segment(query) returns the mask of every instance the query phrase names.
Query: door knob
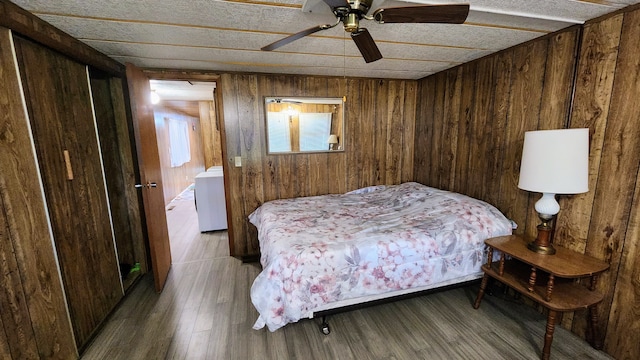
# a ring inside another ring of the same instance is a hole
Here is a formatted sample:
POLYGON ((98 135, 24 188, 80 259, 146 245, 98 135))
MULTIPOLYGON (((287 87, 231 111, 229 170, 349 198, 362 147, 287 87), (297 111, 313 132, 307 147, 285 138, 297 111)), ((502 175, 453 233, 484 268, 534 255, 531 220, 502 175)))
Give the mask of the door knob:
POLYGON ((137 188, 144 188, 142 187, 149 188, 153 188, 157 187, 157 183, 153 182, 147 182, 147 183, 143 185, 144 184, 135 184, 134 187, 137 188))

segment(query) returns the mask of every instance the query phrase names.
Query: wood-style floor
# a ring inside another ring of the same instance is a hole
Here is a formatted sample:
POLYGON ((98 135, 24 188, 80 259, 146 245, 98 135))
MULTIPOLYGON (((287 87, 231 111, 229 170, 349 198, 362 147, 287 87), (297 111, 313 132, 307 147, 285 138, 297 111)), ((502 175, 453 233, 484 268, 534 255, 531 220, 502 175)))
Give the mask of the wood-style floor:
MULTIPOLYGON (((181 201, 174 201, 167 214, 172 247, 173 263, 164 291, 158 295, 154 290, 152 277, 146 275, 132 290, 113 313, 83 355, 84 359, 390 359, 540 359, 546 318, 540 314, 501 293, 485 297, 480 309, 474 311, 472 304, 478 288, 477 284, 335 315, 328 319, 333 331, 327 337, 319 332, 319 320, 303 320, 272 333, 265 329, 251 330, 257 314, 250 301, 249 289, 260 268, 258 264, 246 264, 229 256, 226 232, 199 233, 192 199, 187 196, 181 201)), ((552 359, 610 359, 605 353, 593 349, 584 341, 558 326, 555 333, 551 355, 552 359)))

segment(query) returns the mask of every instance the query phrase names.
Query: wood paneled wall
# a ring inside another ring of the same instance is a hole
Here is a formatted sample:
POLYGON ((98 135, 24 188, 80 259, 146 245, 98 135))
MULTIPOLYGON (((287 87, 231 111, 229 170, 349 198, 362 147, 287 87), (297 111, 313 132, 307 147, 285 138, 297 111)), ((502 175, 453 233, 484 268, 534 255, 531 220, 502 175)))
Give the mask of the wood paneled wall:
POLYGON ((0 279, 0 359, 74 359, 78 357, 58 269, 41 186, 38 180, 39 173, 27 118, 21 96, 20 81, 14 57, 10 31, 0 27, 0 82, 2 86, 0 93, 0 177, 0 271, 3 275, 0 279))
MULTIPOLYGON (((640 101, 640 12, 637 7, 613 16, 521 45, 421 80, 417 110, 415 154, 415 179, 425 184, 461 192, 490 202, 519 224, 518 232, 535 236, 538 220, 532 206, 541 195, 518 190, 517 186, 524 131, 540 129, 589 127, 590 131, 590 191, 585 194, 560 197, 561 210, 557 219, 555 239, 556 244, 608 261, 612 267, 600 278, 597 288, 606 297, 599 307, 599 336, 604 338, 605 351, 619 359, 640 358, 640 261, 639 230, 640 196, 640 101)), ((585 312, 565 315, 562 325, 584 337, 587 319, 585 312)))
POLYGON ((534 235, 538 217, 532 207, 537 195, 517 189, 524 132, 530 130, 564 128, 568 119, 578 33, 578 27, 551 37, 528 43, 434 75, 420 81, 417 112, 415 148, 415 180, 427 185, 466 194, 493 204, 519 224, 517 232, 534 235))
MULTIPOLYGON (((590 127, 592 135, 590 163, 591 191, 577 200, 578 211, 573 211, 571 222, 574 227, 587 230, 586 238, 575 238, 573 247, 609 262, 612 268, 600 278, 598 290, 604 292, 605 298, 599 309, 600 319, 609 319, 600 324, 601 331, 605 333, 605 350, 618 359, 640 358, 640 264, 638 260, 638 222, 640 183, 637 178, 640 165, 640 73, 640 9, 634 11, 623 13, 585 27, 577 82, 581 88, 594 88, 592 92, 585 91, 577 92, 574 100, 576 109, 590 109, 591 111, 576 111, 572 114, 571 127, 590 127), (577 216, 578 212, 585 215, 577 216)), ((573 331, 578 332, 584 329, 582 316, 579 322, 574 322, 573 331)))
POLYGON ((59 264, 76 341, 78 348, 84 346, 102 321, 124 295, 119 272, 99 146, 96 131, 87 67, 49 49, 25 39, 14 36, 16 51, 30 123, 59 264), (63 155, 68 150, 68 161, 63 155))
POLYGON ((205 169, 214 166, 222 166, 222 151, 219 121, 216 115, 215 102, 213 101, 199 101, 199 114, 203 147, 204 165, 205 169))
POLYGON ((223 74, 218 88, 221 92, 224 122, 227 177, 225 181, 230 190, 227 198, 234 241, 231 253, 237 256, 255 254, 259 252, 256 229, 248 221, 247 216, 264 202, 274 199, 340 193, 366 186, 382 184, 396 184, 413 179, 413 151, 416 95, 417 83, 411 80, 350 79, 306 76, 223 74), (308 154, 266 155, 264 96, 299 96, 342 97, 347 96, 345 108, 345 152, 308 154), (242 156, 242 167, 235 167, 232 161, 235 156, 242 156))
MULTIPOLYGON (((161 105, 155 105, 154 112, 156 130, 162 173, 163 187, 165 203, 167 204, 193 183, 196 175, 205 170, 204 163, 202 139, 200 123, 199 118, 193 117, 179 110, 181 109, 164 107, 161 105), (171 167, 169 139, 169 134, 167 118, 188 122, 191 159, 190 161, 178 167, 171 167)), ((192 106, 198 114, 199 107, 197 102, 193 102, 192 106)))

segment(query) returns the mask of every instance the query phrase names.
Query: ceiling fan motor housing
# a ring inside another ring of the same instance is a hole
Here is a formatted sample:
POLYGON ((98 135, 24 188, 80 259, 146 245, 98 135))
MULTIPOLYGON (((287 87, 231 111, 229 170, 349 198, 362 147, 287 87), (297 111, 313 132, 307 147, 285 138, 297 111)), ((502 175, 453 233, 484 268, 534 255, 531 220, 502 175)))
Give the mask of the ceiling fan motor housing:
POLYGON ((344 25, 344 30, 350 33, 357 32, 359 28, 359 21, 366 15, 369 10, 373 0, 349 0, 348 2, 349 8, 338 8, 334 9, 334 13, 340 18, 341 18, 344 25))
POLYGON ((357 14, 355 13, 350 13, 343 19, 344 29, 347 32, 352 33, 358 30, 359 24, 359 18, 357 14))
POLYGON ((372 0, 349 0, 348 3, 352 10, 354 10, 362 15, 365 15, 369 10, 372 3, 372 0))

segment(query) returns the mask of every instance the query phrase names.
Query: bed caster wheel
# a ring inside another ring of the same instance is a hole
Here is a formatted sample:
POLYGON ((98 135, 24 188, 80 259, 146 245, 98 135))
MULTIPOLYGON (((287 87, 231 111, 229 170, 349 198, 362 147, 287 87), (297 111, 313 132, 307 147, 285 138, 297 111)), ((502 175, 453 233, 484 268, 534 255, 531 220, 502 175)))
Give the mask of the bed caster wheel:
POLYGON ((323 323, 322 325, 321 323, 321 330, 324 335, 329 335, 330 333, 330 328, 328 324, 327 323, 323 323))

